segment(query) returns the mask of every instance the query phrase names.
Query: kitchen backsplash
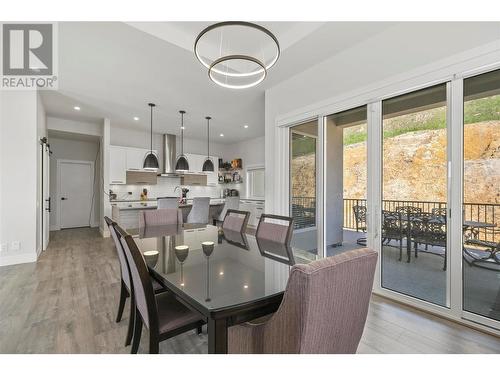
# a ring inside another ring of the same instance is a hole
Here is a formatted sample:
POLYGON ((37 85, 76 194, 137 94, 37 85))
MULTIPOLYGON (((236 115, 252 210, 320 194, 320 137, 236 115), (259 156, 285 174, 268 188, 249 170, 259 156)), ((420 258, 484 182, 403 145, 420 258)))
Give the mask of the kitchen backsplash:
MULTIPOLYGON (((141 192, 145 187, 148 191, 148 199, 166 196, 179 196, 180 192, 178 190, 174 192, 175 187, 180 185, 180 178, 158 178, 156 185, 110 185, 110 189, 117 195, 117 200, 139 200, 141 192), (127 193, 129 192, 133 193, 130 195, 127 193)), ((189 198, 205 196, 215 198, 219 198, 221 196, 224 185, 217 186, 184 186, 189 189, 187 196, 189 198)))

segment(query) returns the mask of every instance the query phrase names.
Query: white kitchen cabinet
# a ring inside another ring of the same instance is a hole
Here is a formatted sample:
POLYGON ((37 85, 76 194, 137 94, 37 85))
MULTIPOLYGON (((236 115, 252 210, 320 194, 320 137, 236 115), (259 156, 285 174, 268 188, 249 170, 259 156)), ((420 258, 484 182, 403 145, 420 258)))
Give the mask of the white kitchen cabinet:
POLYGON ((257 226, 260 220, 261 215, 264 213, 264 202, 262 201, 256 201, 254 202, 255 208, 255 217, 254 226, 257 226))
POLYGON ((260 217, 264 212, 264 201, 258 201, 241 199, 240 202, 240 210, 245 211, 249 211, 250 215, 248 223, 249 226, 255 227, 259 224, 260 217))
MULTIPOLYGON (((150 151, 149 149, 115 146, 110 146, 110 184, 126 184, 126 171, 143 171, 143 164, 146 156, 150 151)), ((155 149, 153 153, 157 154, 155 149)))
POLYGON ((211 241, 217 244, 218 236, 218 227, 208 226, 206 227, 191 229, 186 229, 183 234, 183 244, 189 246, 190 250, 199 249, 201 248, 201 243, 205 241, 211 241))
POLYGON ((186 154, 189 164, 189 169, 188 174, 207 174, 207 186, 216 186, 218 183, 218 156, 212 156, 210 157, 214 165, 214 172, 205 172, 201 169, 203 169, 203 165, 206 159, 206 155, 198 154, 186 154))
MULTIPOLYGON (((137 148, 126 148, 126 169, 129 170, 143 170, 143 165, 146 155, 149 151, 149 150, 137 148)), ((155 153, 154 149, 153 152, 155 153)))
POLYGON ((126 148, 117 146, 110 146, 110 169, 109 173, 110 179, 110 184, 125 184, 126 182, 127 155, 126 148))

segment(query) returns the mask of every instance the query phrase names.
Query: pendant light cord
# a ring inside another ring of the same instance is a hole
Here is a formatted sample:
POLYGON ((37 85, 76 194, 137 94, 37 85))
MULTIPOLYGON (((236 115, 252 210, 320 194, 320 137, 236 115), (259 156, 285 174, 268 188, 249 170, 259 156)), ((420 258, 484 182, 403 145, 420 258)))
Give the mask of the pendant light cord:
POLYGON ((207 147, 208 151, 207 149, 208 155, 207 153, 207 158, 210 158, 210 151, 209 147, 210 143, 209 141, 210 131, 210 127, 209 122, 210 124, 210 119, 207 119, 207 147))
POLYGON ((150 120, 151 125, 150 140, 150 153, 153 154, 152 147, 152 138, 153 138, 152 134, 153 118, 153 105, 150 106, 151 111, 150 120))
POLYGON ((184 117, 184 113, 181 112, 181 155, 184 155, 183 150, 183 141, 184 125, 183 119, 184 117))

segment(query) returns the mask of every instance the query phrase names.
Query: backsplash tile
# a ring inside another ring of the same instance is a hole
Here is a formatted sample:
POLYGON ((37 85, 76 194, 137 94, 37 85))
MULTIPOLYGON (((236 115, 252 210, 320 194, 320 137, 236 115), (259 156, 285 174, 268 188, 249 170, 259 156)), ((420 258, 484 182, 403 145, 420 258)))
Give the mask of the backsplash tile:
MULTIPOLYGON (((158 183, 155 185, 110 185, 110 189, 117 194, 117 200, 139 200, 141 192, 145 187, 148 191, 148 199, 154 199, 158 197, 169 196, 179 196, 179 190, 174 192, 175 187, 180 185, 180 178, 158 178, 158 183), (129 192, 133 193, 130 195, 127 193, 129 192)), ((185 186, 190 190, 188 193, 188 198, 207 196, 213 198, 220 198, 223 189, 223 185, 218 186, 185 186)))

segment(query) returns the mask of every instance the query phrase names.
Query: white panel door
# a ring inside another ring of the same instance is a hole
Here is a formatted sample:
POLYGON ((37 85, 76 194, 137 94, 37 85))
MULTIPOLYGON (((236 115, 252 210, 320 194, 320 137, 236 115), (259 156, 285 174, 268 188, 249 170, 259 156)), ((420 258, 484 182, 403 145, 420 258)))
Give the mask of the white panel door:
POLYGON ((60 225, 61 229, 68 228, 88 226, 91 221, 92 204, 93 170, 93 162, 61 161, 58 162, 59 172, 59 209, 60 225))

